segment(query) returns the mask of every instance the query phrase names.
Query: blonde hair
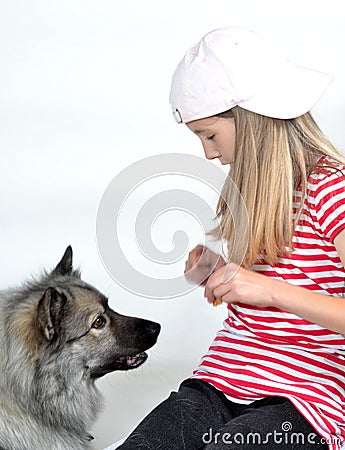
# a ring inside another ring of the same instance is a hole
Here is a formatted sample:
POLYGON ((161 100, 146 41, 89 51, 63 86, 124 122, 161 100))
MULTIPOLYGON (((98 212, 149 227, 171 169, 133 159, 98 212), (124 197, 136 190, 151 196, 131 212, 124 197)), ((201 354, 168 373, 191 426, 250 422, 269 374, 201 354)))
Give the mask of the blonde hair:
POLYGON ((217 117, 234 119, 236 132, 235 151, 235 161, 224 184, 218 203, 216 213, 219 223, 209 234, 218 239, 223 237, 228 243, 228 258, 246 268, 250 268, 261 254, 268 263, 274 264, 280 256, 291 253, 293 249, 292 240, 295 225, 301 213, 306 192, 308 177, 321 157, 325 155, 345 164, 345 157, 325 137, 309 112, 297 118, 285 120, 267 117, 248 111, 236 106, 229 111, 219 114, 217 117), (297 187, 301 188, 302 198, 294 221, 293 212, 294 193, 297 187))

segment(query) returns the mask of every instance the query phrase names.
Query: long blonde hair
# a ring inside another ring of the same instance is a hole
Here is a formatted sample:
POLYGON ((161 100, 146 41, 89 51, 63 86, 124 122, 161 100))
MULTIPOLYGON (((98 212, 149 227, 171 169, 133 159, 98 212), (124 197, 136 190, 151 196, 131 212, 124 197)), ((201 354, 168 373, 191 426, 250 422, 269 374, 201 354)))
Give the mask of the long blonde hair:
POLYGON ((325 155, 345 164, 345 156, 336 149, 322 133, 310 113, 288 120, 271 118, 248 111, 236 106, 229 111, 219 114, 218 117, 234 119, 236 132, 235 158, 223 187, 218 203, 216 213, 219 223, 209 234, 217 238, 224 238, 228 243, 228 258, 244 267, 251 268, 260 253, 268 263, 274 264, 280 256, 291 253, 293 249, 292 240, 294 229, 302 209, 306 191, 308 177, 321 157, 325 155), (293 209, 294 193, 297 187, 301 189, 302 197, 295 220, 293 220, 293 209))

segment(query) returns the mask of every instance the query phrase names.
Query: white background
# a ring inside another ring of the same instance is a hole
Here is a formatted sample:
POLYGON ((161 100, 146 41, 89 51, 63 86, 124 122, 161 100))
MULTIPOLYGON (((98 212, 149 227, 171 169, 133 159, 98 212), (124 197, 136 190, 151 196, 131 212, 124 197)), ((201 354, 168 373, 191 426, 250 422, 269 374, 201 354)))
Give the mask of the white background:
MULTIPOLYGON (((2 261, 0 288, 18 284, 28 276, 56 263, 69 243, 73 246, 76 265, 81 265, 83 278, 111 297, 112 306, 121 313, 146 317, 162 323, 162 332, 158 344, 150 353, 149 361, 141 368, 130 373, 115 373, 104 378, 99 385, 105 396, 105 408, 94 429, 96 449, 100 449, 128 433, 145 414, 192 372, 225 316, 225 307, 214 309, 204 302, 201 288, 177 299, 160 301, 147 299, 134 295, 117 285, 104 268, 97 250, 95 227, 98 204, 107 185, 120 171, 141 158, 162 153, 179 152, 202 156, 202 149, 194 136, 172 119, 168 102, 171 75, 187 48, 208 31, 226 25, 238 25, 251 28, 280 45, 288 56, 298 62, 336 75, 334 81, 315 109, 314 115, 325 134, 341 149, 345 148, 344 114, 345 110, 345 33, 344 29, 345 11, 342 1, 291 0, 287 2, 246 0, 183 1, 49 0, 0 0, 0 163, 1 203, 0 232, 2 261)), ((171 236, 172 229, 158 230, 153 239, 162 249, 171 236)), ((190 238, 190 249, 204 238, 193 231, 190 238)), ((176 217, 176 229, 189 229, 176 217)))

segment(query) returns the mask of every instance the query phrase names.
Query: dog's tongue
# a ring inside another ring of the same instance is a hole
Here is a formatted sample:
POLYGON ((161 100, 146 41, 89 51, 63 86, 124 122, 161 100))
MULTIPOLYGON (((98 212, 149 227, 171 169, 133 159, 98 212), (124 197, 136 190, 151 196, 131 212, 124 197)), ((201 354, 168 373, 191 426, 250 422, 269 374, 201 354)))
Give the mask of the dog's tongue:
POLYGON ((136 355, 131 357, 129 356, 127 356, 126 359, 128 364, 131 365, 136 363, 139 356, 140 355, 136 355))
POLYGON ((133 356, 127 356, 126 359, 127 364, 131 367, 135 367, 138 366, 144 362, 147 358, 147 354, 144 352, 133 356))

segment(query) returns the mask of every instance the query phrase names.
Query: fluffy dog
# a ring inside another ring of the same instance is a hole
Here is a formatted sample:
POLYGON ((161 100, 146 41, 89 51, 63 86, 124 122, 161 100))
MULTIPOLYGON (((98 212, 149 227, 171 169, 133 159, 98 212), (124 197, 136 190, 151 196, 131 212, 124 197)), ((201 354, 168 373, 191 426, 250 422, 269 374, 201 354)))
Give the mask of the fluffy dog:
POLYGON ((160 330, 160 325, 154 322, 121 315, 109 308, 107 298, 97 290, 82 280, 79 272, 72 269, 72 250, 69 246, 55 269, 49 273, 44 273, 40 279, 31 281, 17 289, 11 289, 0 292, 0 450, 82 450, 91 449, 91 430, 101 405, 101 396, 95 385, 96 380, 106 374, 118 370, 129 370, 140 366, 147 358, 146 350, 155 344, 160 330))

